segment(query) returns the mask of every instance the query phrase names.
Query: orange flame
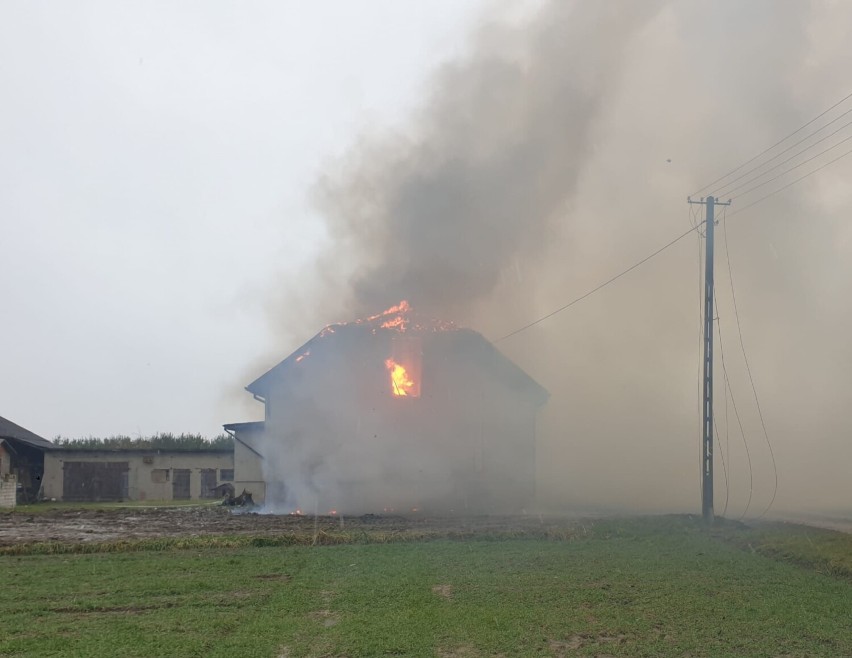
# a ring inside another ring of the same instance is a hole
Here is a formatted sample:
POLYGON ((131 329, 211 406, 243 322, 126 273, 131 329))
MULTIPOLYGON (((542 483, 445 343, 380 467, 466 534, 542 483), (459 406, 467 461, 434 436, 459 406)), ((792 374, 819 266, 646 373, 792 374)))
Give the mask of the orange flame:
POLYGON ((392 316, 382 322, 380 327, 384 329, 396 329, 401 332, 404 332, 409 321, 404 315, 411 311, 411 307, 406 300, 402 300, 399 304, 391 307, 379 314, 369 317, 366 321, 371 322, 392 316))
POLYGON ((398 305, 393 306, 378 314, 374 316, 369 317, 367 321, 372 321, 384 316, 389 315, 400 313, 405 313, 411 311, 411 306, 406 300, 402 300, 398 305))
POLYGON ((389 358, 384 362, 390 374, 391 378, 392 392, 394 396, 408 396, 414 388, 415 384, 409 376, 405 368, 400 364, 389 358))
POLYGON ((306 350, 305 352, 296 357, 295 361, 298 363, 299 362, 300 362, 308 356, 311 354, 310 350, 306 350))
POLYGON ((395 328, 399 328, 400 331, 404 331, 405 327, 405 319, 400 315, 386 321, 381 324, 381 328, 388 329, 395 328))

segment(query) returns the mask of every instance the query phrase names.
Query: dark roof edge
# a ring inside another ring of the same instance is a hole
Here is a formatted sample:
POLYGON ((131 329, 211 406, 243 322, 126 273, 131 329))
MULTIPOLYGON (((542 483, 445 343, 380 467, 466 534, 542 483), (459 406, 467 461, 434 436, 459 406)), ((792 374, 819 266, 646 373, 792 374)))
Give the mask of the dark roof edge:
MULTIPOLYGON (((246 386, 245 390, 253 394, 254 396, 263 398, 267 391, 267 383, 273 372, 277 370, 286 364, 291 362, 302 354, 310 350, 317 340, 322 338, 328 326, 307 341, 285 358, 269 369, 246 386)), ((340 325, 328 325, 334 327, 340 325)))
POLYGON ((538 407, 544 406, 551 396, 550 392, 543 386, 524 369, 500 350, 497 346, 486 338, 481 333, 473 331, 483 340, 485 345, 504 362, 507 367, 515 371, 526 383, 538 407))
POLYGON ((262 429, 265 425, 265 421, 251 421, 247 422, 242 422, 226 424, 223 425, 223 428, 227 430, 254 429, 262 429))
POLYGON ((244 446, 262 460, 266 459, 258 450, 239 436, 238 432, 241 430, 254 430, 259 429, 263 430, 265 427, 265 421, 255 421, 251 422, 234 423, 223 425, 224 428, 234 432, 233 436, 234 440, 244 446))
POLYGON ((19 441, 35 448, 50 450, 56 449, 56 445, 50 441, 0 416, 0 438, 5 438, 19 441))

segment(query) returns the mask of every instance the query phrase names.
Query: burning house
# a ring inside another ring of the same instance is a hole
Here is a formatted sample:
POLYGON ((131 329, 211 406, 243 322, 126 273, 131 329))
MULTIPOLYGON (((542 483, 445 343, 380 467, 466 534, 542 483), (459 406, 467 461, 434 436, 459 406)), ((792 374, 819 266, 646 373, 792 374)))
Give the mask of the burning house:
POLYGON ((476 331, 418 317, 405 302, 379 315, 348 323, 330 325, 273 368, 245 388, 266 406, 264 422, 225 425, 235 437, 235 487, 247 487, 268 505, 281 511, 359 512, 427 510, 465 512, 513 512, 528 506, 535 496, 535 416, 549 394, 476 331))

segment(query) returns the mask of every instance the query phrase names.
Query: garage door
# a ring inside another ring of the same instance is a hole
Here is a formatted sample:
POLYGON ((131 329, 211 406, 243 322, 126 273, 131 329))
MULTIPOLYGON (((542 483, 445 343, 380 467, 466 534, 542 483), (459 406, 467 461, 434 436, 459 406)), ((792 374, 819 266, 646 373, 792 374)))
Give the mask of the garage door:
POLYGON ((118 501, 128 499, 128 477, 129 467, 128 462, 64 462, 63 469, 63 501, 118 501))
POLYGON ((200 498, 213 498, 217 497, 217 493, 216 489, 217 485, 216 469, 201 469, 201 489, 200 498))
POLYGON ((177 500, 186 499, 190 499, 190 469, 173 469, 173 498, 177 500))

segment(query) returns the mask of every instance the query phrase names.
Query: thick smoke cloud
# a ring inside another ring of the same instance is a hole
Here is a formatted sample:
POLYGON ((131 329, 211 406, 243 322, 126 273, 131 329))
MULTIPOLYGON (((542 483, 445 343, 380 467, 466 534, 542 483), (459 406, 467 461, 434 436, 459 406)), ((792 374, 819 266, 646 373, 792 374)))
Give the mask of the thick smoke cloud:
MULTIPOLYGON (((463 58, 439 64, 421 107, 401 129, 363 136, 340 160, 330 163, 314 192, 329 238, 306 285, 275 300, 275 321, 289 350, 327 323, 370 315, 406 297, 420 311, 473 327, 494 340, 574 298, 643 257, 690 226, 686 195, 758 152, 849 92, 837 86, 852 62, 839 25, 849 25, 851 9, 830 3, 724 2, 567 2, 552 0, 519 24, 486 17, 463 58)), ((611 508, 694 510, 698 508, 698 394, 699 262, 697 238, 688 239, 610 287, 535 328, 498 343, 498 347, 546 387, 552 396, 539 422, 539 503, 544 509, 611 508)), ((852 492, 846 470, 852 456, 845 402, 849 397, 850 256, 848 164, 841 163, 729 220, 728 236, 742 327, 778 467, 778 510, 848 510, 852 492)), ((719 322, 731 386, 747 438, 744 446, 729 397, 718 387, 719 452, 717 513, 722 511, 729 491, 728 516, 761 512, 772 495, 774 476, 740 354, 724 255, 723 224, 719 224, 719 322)), ((731 212, 753 199, 736 200, 731 212)))
POLYGON ((316 195, 335 242, 331 260, 338 259, 338 247, 345 244, 356 259, 350 281, 352 296, 363 310, 383 308, 407 296, 421 310, 457 314, 491 293, 514 260, 536 258, 574 193, 593 144, 593 126, 614 86, 619 83, 628 39, 656 13, 659 3, 628 4, 602 11, 591 3, 552 3, 524 29, 485 27, 478 36, 473 52, 464 60, 445 64, 436 75, 432 92, 411 131, 358 148, 321 182, 316 195), (597 39, 580 38, 585 34, 599 34, 597 39))

